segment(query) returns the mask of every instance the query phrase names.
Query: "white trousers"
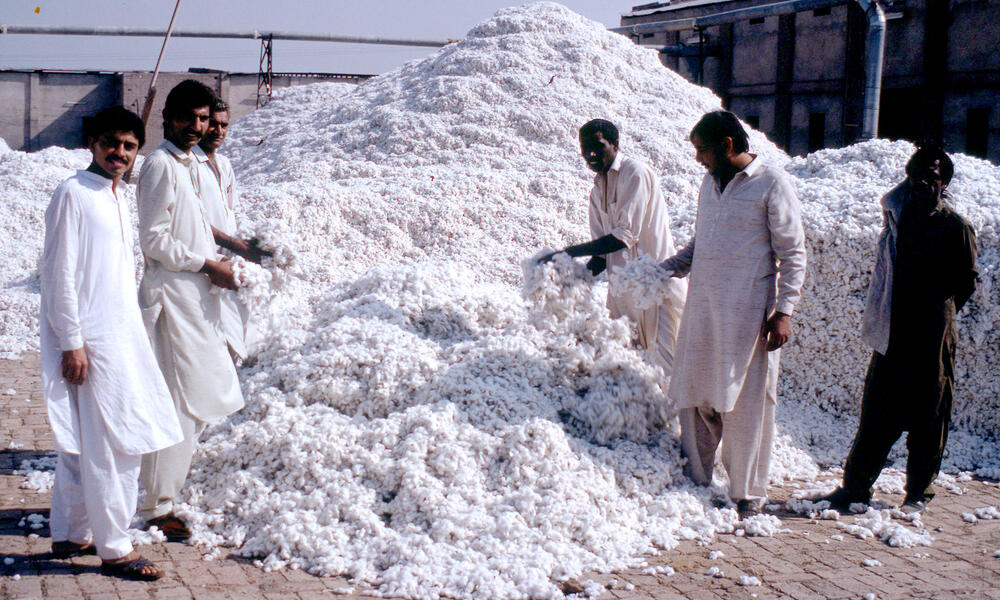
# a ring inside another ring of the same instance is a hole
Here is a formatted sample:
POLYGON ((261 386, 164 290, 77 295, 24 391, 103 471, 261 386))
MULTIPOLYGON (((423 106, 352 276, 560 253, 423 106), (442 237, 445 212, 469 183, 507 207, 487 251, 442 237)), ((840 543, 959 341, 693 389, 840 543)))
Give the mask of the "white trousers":
POLYGON ((99 409, 88 392, 81 393, 81 388, 72 386, 70 400, 79 423, 81 450, 79 455, 59 452, 52 492, 50 526, 52 542, 69 541, 81 544, 93 541, 101 560, 113 560, 123 557, 134 550, 127 531, 136 510, 141 456, 121 453, 114 448, 99 409))
POLYGON ((184 439, 177 444, 142 456, 140 480, 146 493, 138 512, 144 521, 170 514, 173 510, 173 505, 186 480, 198 439, 207 424, 188 413, 180 394, 170 340, 162 329, 163 318, 156 326, 156 333, 159 337, 159 343, 153 345, 157 359, 173 401, 184 439))
POLYGON ((741 394, 731 412, 721 413, 710 407, 698 407, 684 408, 679 411, 682 449, 688 460, 687 473, 699 485, 711 484, 717 451, 721 442, 721 458, 730 481, 729 495, 733 500, 766 497, 773 442, 775 436, 777 365, 767 373, 768 382, 763 396, 756 394, 741 394))

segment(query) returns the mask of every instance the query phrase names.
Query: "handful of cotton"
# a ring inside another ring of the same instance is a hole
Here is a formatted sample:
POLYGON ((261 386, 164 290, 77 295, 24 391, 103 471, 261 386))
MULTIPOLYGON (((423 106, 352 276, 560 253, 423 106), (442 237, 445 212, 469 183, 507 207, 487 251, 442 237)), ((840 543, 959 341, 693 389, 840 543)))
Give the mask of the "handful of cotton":
POLYGON ((650 255, 644 254, 637 259, 628 261, 624 267, 619 269, 609 269, 609 281, 610 293, 617 296, 629 296, 639 310, 646 310, 661 303, 670 294, 671 288, 672 272, 663 268, 650 255))
POLYGON ((261 266, 276 275, 275 271, 279 270, 293 273, 297 271, 298 263, 298 256, 291 242, 291 231, 286 223, 276 220, 272 220, 264 223, 249 222, 242 225, 240 230, 242 239, 255 240, 256 248, 269 254, 262 259, 261 266))
POLYGON ((234 277, 238 285, 237 298, 253 313, 269 299, 272 294, 271 289, 272 273, 262 267, 239 256, 235 256, 231 259, 234 277))

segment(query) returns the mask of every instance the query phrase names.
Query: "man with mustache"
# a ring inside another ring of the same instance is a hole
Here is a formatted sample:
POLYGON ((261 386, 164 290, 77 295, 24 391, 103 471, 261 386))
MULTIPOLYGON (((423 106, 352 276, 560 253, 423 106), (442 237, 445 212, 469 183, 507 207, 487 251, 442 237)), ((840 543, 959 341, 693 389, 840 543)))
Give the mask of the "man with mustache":
MULTIPOLYGON (((255 262, 260 262, 262 253, 256 247, 253 240, 247 241, 236 238, 235 206, 237 198, 236 181, 230 160, 217 151, 226 139, 229 123, 229 106, 218 98, 211 108, 209 123, 205 135, 193 151, 203 172, 200 177, 200 194, 217 244, 255 262)), ((249 314, 245 306, 240 303, 234 291, 228 290, 222 293, 222 317, 227 341, 234 358, 245 358, 247 354, 245 337, 249 314)))
POLYGON ((701 185, 694 238, 674 256, 661 264, 676 277, 690 275, 689 290, 678 337, 674 373, 668 394, 680 411, 682 447, 688 460, 687 472, 700 485, 710 485, 718 446, 729 480, 729 498, 735 501, 741 520, 757 512, 766 493, 775 425, 780 349, 791 336, 791 315, 799 298, 806 270, 806 252, 799 202, 785 172, 749 152, 748 136, 735 115, 724 110, 705 114, 689 134, 698 160, 708 171, 701 185))
POLYGON ((906 165, 907 178, 882 198, 884 223, 862 325, 862 338, 873 350, 864 386, 860 424, 845 464, 842 486, 820 500, 828 500, 833 508, 846 513, 852 503, 869 503, 875 482, 894 443, 906 430, 908 454, 903 512, 921 512, 934 495, 932 484, 939 470, 948 434, 952 401, 957 334, 956 315, 973 294, 977 278, 975 233, 970 224, 947 204, 947 188, 954 171, 953 162, 940 147, 924 147, 917 150, 906 165))
POLYGON ((51 509, 52 558, 62 558, 95 553, 102 558, 102 572, 130 579, 157 580, 163 573, 135 552, 127 532, 136 507, 141 456, 177 444, 183 438, 173 404, 146 334, 136 295, 132 226, 121 183, 144 141, 144 125, 138 116, 121 107, 111 107, 84 121, 86 142, 93 156, 90 166, 59 185, 45 214, 45 242, 40 264, 41 303, 40 324, 43 387, 58 454, 51 509))
POLYGON ((209 421, 218 420, 242 408, 244 401, 223 328, 221 298, 212 288, 236 289, 231 263, 217 254, 215 237, 199 192, 204 174, 193 151, 208 129, 215 93, 195 80, 185 80, 169 91, 163 111, 164 142, 145 159, 137 184, 140 244, 145 257, 145 271, 140 286, 140 302, 150 339, 170 392, 184 437, 181 443, 143 457, 141 479, 146 494, 139 512, 149 525, 156 525, 171 541, 181 541, 191 536, 186 524, 173 513, 173 504, 185 481, 199 435, 209 421))
MULTIPOLYGON (((616 270, 645 253, 658 262, 674 254, 667 203, 661 191, 659 179, 648 166, 619 152, 619 133, 615 124, 603 119, 594 119, 583 125, 579 131, 581 153, 589 168, 595 172, 594 185, 590 193, 589 212, 592 241, 567 247, 562 251, 574 257, 591 256, 587 266, 595 276, 606 269, 616 270)), ((638 309, 631 297, 609 293, 607 304, 613 319, 626 314, 636 326, 640 345, 649 351, 668 377, 671 373, 677 329, 686 293, 686 284, 679 279, 671 283, 669 297, 659 304, 644 310, 638 309)), ((554 253, 543 257, 540 262, 549 261, 554 253)))

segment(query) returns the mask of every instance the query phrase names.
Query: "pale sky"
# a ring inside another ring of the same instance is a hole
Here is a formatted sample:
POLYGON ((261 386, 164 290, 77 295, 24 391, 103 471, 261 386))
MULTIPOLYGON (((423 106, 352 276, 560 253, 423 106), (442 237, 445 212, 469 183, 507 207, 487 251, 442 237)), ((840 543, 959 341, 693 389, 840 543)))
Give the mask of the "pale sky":
MULTIPOLYGON (((435 39, 461 38, 476 24, 490 17, 497 9, 521 3, 514 0, 383 0, 376 2, 333 0, 182 0, 175 29, 232 31, 241 30, 312 32, 360 36, 435 39)), ((33 35, 0 35, 0 69, 141 70, 153 70, 162 40, 153 38, 33 35)), ((166 29, 176 0, 0 0, 0 24, 79 27, 94 26, 140 27, 166 29)), ((273 47, 273 68, 275 72, 316 72, 379 73, 434 52, 434 48, 422 48, 275 40, 273 47)), ((235 72, 258 72, 260 41, 250 40, 210 40, 179 38, 169 40, 162 71, 185 71, 191 67, 217 68, 235 72)), ((576 12, 610 27, 620 25, 620 15, 644 0, 566 0, 562 3, 576 12)))

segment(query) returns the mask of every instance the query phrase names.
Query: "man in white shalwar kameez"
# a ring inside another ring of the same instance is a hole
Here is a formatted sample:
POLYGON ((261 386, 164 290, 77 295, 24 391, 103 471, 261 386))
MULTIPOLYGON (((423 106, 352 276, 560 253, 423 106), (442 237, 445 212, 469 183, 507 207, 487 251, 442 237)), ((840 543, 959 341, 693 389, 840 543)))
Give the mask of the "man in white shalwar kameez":
MULTIPOLYGON (((606 269, 612 272, 644 254, 659 262, 673 255, 674 249, 669 224, 668 208, 657 177, 648 166, 619 152, 619 132, 610 121, 596 119, 584 124, 579 133, 582 154, 590 169, 596 173, 589 199, 589 218, 593 241, 568 247, 562 250, 571 256, 592 256, 587 267, 596 275, 606 269)), ((638 309, 632 297, 608 293, 608 307, 612 318, 627 316, 636 325, 639 344, 646 349, 669 378, 671 373, 677 332, 686 293, 686 283, 682 280, 672 280, 669 295, 661 302, 645 310, 638 309)))
MULTIPOLYGON (((236 224, 234 208, 236 203, 237 191, 234 171, 228 158, 217 151, 225 140, 229 123, 229 108, 224 102, 218 99, 211 109, 209 126, 199 145, 192 149, 201 167, 205 172, 200 175, 200 194, 217 244, 242 254, 253 250, 250 246, 236 237, 236 224)), ((249 314, 248 310, 238 299, 234 290, 221 290, 223 326, 231 353, 242 360, 247 356, 246 337, 249 314)))
POLYGON ((790 338, 790 320, 805 278, 806 254, 798 200, 785 173, 748 152, 747 135, 733 113, 718 111, 703 116, 690 135, 698 159, 708 170, 701 187, 694 240, 661 265, 678 277, 690 274, 689 290, 679 333, 674 371, 668 395, 680 410, 682 446, 688 459, 688 473, 696 483, 707 485, 711 483, 716 451, 721 443, 721 457, 730 481, 729 493, 743 519, 757 511, 766 492, 775 427, 780 348, 790 338))
POLYGON ((94 162, 57 187, 45 216, 45 242, 40 264, 41 301, 40 326, 43 388, 58 454, 51 508, 52 557, 63 558, 95 551, 102 559, 102 572, 131 579, 152 580, 163 575, 154 565, 134 552, 127 530, 136 509, 141 455, 171 446, 183 438, 167 387, 159 370, 144 327, 136 294, 133 235, 129 211, 121 195, 121 178, 129 170, 144 139, 144 125, 139 117, 121 107, 106 109, 84 123, 94 162))
POLYGON ((145 272, 140 285, 140 303, 156 356, 171 394, 184 436, 182 443, 143 457, 141 480, 147 493, 139 511, 148 524, 157 526, 172 540, 185 540, 190 534, 184 522, 173 514, 173 504, 186 479, 197 440, 207 423, 222 418, 242 408, 244 403, 235 367, 229 352, 222 319, 221 295, 213 292, 213 285, 234 290, 236 286, 231 264, 217 254, 215 239, 199 191, 203 172, 192 150, 206 132, 214 94, 201 83, 188 79, 171 90, 164 109, 164 142, 145 159, 137 184, 140 244, 145 257, 145 272))

